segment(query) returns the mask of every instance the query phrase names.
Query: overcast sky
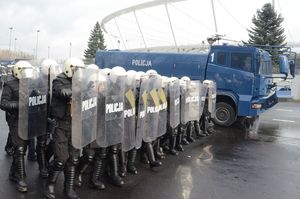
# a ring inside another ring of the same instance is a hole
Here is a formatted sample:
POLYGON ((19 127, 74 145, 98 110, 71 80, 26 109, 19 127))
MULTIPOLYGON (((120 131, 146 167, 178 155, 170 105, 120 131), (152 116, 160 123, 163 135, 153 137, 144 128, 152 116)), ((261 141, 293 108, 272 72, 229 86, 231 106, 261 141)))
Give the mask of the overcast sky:
MULTIPOLYGON (((38 56, 40 59, 48 56, 48 47, 49 47, 50 57, 56 59, 64 59, 69 57, 70 41, 72 44, 72 56, 83 58, 83 52, 87 47, 87 43, 91 30, 97 21, 101 22, 104 17, 121 9, 148 1, 143 0, 28 0, 0 0, 1 11, 0 24, 0 49, 9 49, 9 44, 10 32, 9 27, 13 27, 11 41, 11 49, 14 50, 16 43, 16 49, 34 54, 36 46, 37 36, 37 30, 41 30, 38 34, 38 56)), ((188 1, 173 4, 168 6, 176 38, 178 44, 199 44, 215 32, 211 4, 211 0, 186 0, 188 1)), ((266 0, 214 0, 216 12, 216 16, 218 32, 233 40, 247 40, 248 37, 246 29, 252 26, 251 20, 257 9, 260 9, 264 3, 272 1, 266 0)), ((164 6, 137 11, 137 15, 146 41, 147 46, 168 45, 174 45, 174 41, 172 35, 164 6)), ((144 45, 134 17, 133 12, 119 17, 106 24, 106 28, 110 32, 110 36, 105 34, 106 44, 108 48, 117 48, 126 49, 143 47, 144 45)), ((283 26, 286 31, 287 41, 300 43, 300 24, 298 21, 300 17, 299 10, 300 4, 299 0, 275 0, 275 8, 278 13, 281 13, 285 20, 283 26)))

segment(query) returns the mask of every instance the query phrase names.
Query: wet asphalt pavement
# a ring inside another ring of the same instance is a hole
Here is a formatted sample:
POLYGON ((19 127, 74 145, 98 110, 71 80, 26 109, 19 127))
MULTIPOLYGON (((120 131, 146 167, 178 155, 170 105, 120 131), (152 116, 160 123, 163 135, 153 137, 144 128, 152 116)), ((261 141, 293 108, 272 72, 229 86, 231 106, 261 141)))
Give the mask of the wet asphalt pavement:
MULTIPOLYGON (((108 185, 106 190, 102 191, 89 190, 87 180, 83 187, 77 191, 82 199, 100 198, 113 199, 166 199, 248 199, 259 198, 270 199, 300 199, 300 103, 290 102, 282 102, 260 116, 258 132, 250 131, 239 125, 229 128, 217 128, 214 135, 197 141, 197 142, 185 147, 185 152, 181 153, 177 157, 168 155, 163 161, 163 166, 154 171, 149 169, 147 165, 137 163, 139 174, 135 176, 129 175, 125 179, 126 186, 119 188, 108 185)), ((11 157, 5 155, 4 148, 8 130, 4 116, 4 112, 0 111, 0 170, 0 198, 11 199, 19 198, 30 199, 43 198, 42 193, 45 181, 39 178, 37 163, 26 161, 27 178, 29 193, 21 194, 16 191, 14 184, 8 180, 8 174, 11 161, 11 157)), ((62 198, 63 175, 61 175, 57 184, 57 198, 62 198)))

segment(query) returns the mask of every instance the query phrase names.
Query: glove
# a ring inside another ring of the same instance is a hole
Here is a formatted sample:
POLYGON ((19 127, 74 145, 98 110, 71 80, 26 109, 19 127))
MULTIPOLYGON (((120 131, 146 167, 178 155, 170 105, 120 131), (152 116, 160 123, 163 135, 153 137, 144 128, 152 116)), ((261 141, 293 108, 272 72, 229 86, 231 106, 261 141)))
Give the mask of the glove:
POLYGON ((64 98, 69 99, 71 99, 72 95, 72 93, 71 89, 67 88, 69 89, 63 89, 61 90, 61 94, 64 98))
POLYGON ((18 109, 18 102, 16 101, 8 101, 6 102, 2 102, 0 106, 0 108, 6 111, 13 111, 18 109))
POLYGON ((18 102, 16 101, 12 101, 7 104, 11 107, 9 108, 13 110, 18 109, 18 102))
POLYGON ((42 94, 41 93, 39 90, 35 89, 32 91, 32 93, 34 96, 38 96, 42 94))

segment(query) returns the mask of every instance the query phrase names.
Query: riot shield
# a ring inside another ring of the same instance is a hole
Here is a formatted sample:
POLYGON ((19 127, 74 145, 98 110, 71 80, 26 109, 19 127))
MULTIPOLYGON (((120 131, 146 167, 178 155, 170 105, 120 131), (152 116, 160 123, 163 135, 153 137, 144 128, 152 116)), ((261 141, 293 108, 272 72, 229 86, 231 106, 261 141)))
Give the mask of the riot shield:
POLYGON ((118 144, 122 142, 124 130, 124 98, 125 84, 124 84, 126 76, 112 76, 108 75, 107 77, 106 88, 104 94, 99 96, 100 106, 103 106, 103 108, 100 107, 101 115, 99 115, 98 124, 99 126, 97 134, 97 144, 101 147, 106 147, 118 144))
POLYGON ((98 70, 93 69, 89 68, 80 68, 73 74, 72 81, 72 100, 71 105, 72 127, 72 144, 75 148, 80 149, 87 145, 91 143, 96 139, 97 125, 97 102, 98 80, 98 70))
POLYGON ((188 85, 188 96, 186 99, 186 103, 188 108, 186 113, 187 119, 189 121, 193 121, 198 120, 200 119, 199 110, 200 107, 199 102, 200 102, 199 95, 200 82, 198 81, 190 81, 190 82, 188 85))
POLYGON ((159 96, 158 92, 161 87, 162 83, 161 77, 158 75, 151 75, 148 80, 149 82, 149 94, 147 98, 147 112, 146 123, 144 132, 143 139, 146 142, 150 142, 154 141, 157 137, 158 129, 158 124, 160 107, 159 96))
POLYGON ((135 147, 136 133, 135 134, 136 127, 135 129, 136 123, 136 84, 135 75, 127 75, 127 77, 125 82, 125 86, 124 107, 124 133, 122 143, 122 151, 126 152, 130 150, 135 147))
POLYGON ((53 81, 56 77, 59 74, 63 72, 61 66, 55 65, 56 66, 51 66, 49 69, 49 87, 50 101, 51 103, 52 97, 52 85, 53 81))
POLYGON ((203 112, 205 105, 207 94, 208 88, 206 84, 200 84, 200 88, 199 93, 200 91, 199 97, 200 95, 200 101, 199 106, 200 104, 199 112, 200 118, 201 116, 203 113, 203 112))
POLYGON ((206 79, 206 82, 210 82, 208 84, 208 110, 210 113, 211 118, 214 118, 215 117, 216 101, 216 83, 212 81, 207 81, 206 79))
POLYGON ((159 98, 160 102, 160 108, 159 115, 158 128, 157 137, 159 137, 165 134, 167 130, 167 111, 168 105, 167 101, 168 91, 168 85, 166 81, 165 83, 163 83, 161 88, 158 91, 159 98))
POLYGON ((142 144, 143 136, 146 126, 146 122, 147 106, 147 101, 149 92, 149 80, 147 75, 141 77, 137 92, 138 97, 137 104, 137 112, 136 131, 136 143, 135 147, 138 149, 140 148, 142 144))
POLYGON ((175 128, 180 124, 180 89, 179 80, 177 79, 175 79, 169 83, 168 92, 168 120, 170 127, 174 129, 175 128))
POLYGON ((180 80, 180 122, 183 126, 184 125, 189 121, 188 118, 188 111, 189 107, 188 106, 187 99, 189 94, 188 93, 188 86, 189 82, 184 81, 180 80))
POLYGON ((29 78, 21 78, 19 81, 19 112, 18 129, 18 133, 20 137, 24 140, 28 140, 46 134, 47 121, 47 117, 48 81, 47 75, 43 75, 36 70, 33 71, 33 76, 29 78))

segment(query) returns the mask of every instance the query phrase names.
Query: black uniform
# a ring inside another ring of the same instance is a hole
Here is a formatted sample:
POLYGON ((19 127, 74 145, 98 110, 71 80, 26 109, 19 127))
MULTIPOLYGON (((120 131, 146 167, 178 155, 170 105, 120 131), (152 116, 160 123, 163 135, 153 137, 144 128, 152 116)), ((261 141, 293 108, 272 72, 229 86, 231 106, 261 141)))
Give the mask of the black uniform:
POLYGON ((67 77, 65 74, 61 73, 57 77, 53 82, 52 92, 51 115, 56 119, 57 125, 53 136, 54 148, 54 162, 53 166, 50 171, 45 192, 45 196, 48 198, 55 198, 55 193, 54 188, 55 184, 60 172, 64 170, 65 174, 64 193, 68 198, 79 198, 76 194, 73 188, 75 175, 75 166, 77 165, 80 151, 72 146, 71 133, 71 112, 70 114, 71 107, 72 83, 72 79, 67 77))
POLYGON ((14 147, 14 155, 12 165, 10 171, 10 179, 17 182, 17 189, 22 192, 27 191, 27 185, 25 181, 25 170, 24 157, 26 152, 27 146, 27 142, 19 137, 18 132, 18 121, 19 117, 18 113, 19 95, 19 80, 13 77, 9 81, 4 84, 1 100, 1 109, 6 111, 6 120, 8 124, 12 143, 14 147))

